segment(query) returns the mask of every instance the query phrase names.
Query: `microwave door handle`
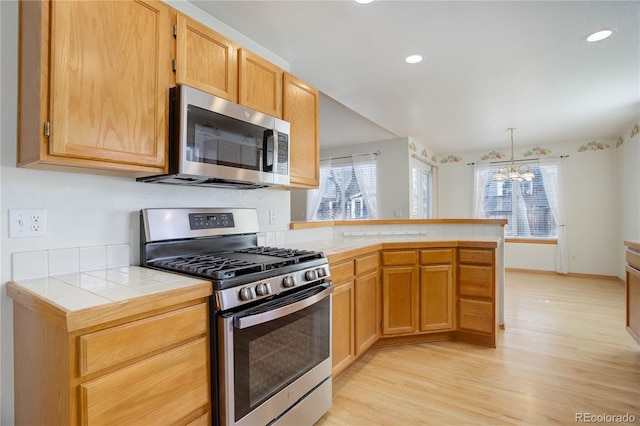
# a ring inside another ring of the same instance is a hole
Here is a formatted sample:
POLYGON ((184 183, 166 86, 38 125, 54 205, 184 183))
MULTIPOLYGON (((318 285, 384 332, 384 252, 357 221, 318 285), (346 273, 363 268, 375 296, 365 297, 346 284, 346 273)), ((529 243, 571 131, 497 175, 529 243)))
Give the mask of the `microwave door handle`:
POLYGON ((304 309, 328 297, 333 291, 333 285, 314 295, 292 304, 288 305, 269 311, 254 315, 234 319, 234 324, 235 328, 242 329, 261 324, 277 319, 304 309))
POLYGON ((262 151, 263 163, 263 172, 273 172, 274 166, 274 156, 272 153, 271 159, 269 159, 269 145, 271 145, 273 153, 274 142, 274 131, 270 129, 264 131, 263 138, 263 147, 262 151))

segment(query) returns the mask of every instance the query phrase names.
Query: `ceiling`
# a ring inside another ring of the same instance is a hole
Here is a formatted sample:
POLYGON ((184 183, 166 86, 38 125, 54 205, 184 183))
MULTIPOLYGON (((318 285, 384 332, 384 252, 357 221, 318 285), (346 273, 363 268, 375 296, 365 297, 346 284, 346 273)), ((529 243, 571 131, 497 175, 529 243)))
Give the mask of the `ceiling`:
POLYGON ((376 1, 365 6, 350 0, 320 1, 189 1, 193 4, 261 45, 289 63, 293 74, 321 90, 321 148, 407 136, 442 155, 454 152, 508 147, 510 143, 507 127, 515 127, 515 146, 616 139, 632 122, 640 120, 640 1, 376 1), (618 29, 610 39, 588 44, 583 37, 596 30, 612 27, 618 29), (405 63, 404 58, 411 54, 421 54, 425 60, 415 65, 405 63))

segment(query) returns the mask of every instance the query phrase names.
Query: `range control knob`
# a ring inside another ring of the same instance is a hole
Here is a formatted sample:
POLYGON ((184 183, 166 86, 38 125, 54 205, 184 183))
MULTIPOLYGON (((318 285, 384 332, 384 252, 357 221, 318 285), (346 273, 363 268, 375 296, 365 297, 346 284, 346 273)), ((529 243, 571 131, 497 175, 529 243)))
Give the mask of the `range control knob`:
POLYGON ((264 283, 263 283, 256 285, 255 290, 255 291, 258 296, 264 296, 268 294, 269 294, 269 290, 268 286, 264 283))
POLYGON ((317 274, 316 270, 310 270, 305 273, 305 279, 308 281, 313 281, 317 279, 317 274))
POLYGON ((327 277, 326 276, 326 272, 324 268, 318 268, 317 270, 317 274, 319 278, 327 277))
POLYGON ((245 287, 241 289, 240 288, 239 296, 242 301, 248 301, 252 299, 253 297, 250 287, 245 287))
POLYGON ((295 285, 295 281, 293 276, 286 276, 283 278, 282 285, 285 288, 290 288, 294 286, 295 285))

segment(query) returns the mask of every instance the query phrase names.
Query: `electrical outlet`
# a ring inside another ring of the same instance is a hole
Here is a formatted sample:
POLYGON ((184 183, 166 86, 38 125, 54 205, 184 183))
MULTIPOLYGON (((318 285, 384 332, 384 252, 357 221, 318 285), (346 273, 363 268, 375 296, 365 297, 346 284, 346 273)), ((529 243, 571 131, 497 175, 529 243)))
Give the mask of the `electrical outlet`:
POLYGON ((26 209, 25 210, 11 209, 9 212, 9 238, 38 237, 44 237, 46 234, 46 210, 26 209))
POLYGON ((269 212, 269 224, 275 224, 276 222, 276 213, 275 209, 270 209, 269 212))

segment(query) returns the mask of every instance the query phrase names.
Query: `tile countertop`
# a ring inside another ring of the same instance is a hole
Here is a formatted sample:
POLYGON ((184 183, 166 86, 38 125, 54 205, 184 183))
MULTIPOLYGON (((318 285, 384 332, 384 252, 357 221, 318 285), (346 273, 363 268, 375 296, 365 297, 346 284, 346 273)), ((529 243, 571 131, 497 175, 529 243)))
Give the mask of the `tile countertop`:
POLYGON ((502 237, 488 236, 467 236, 461 235, 451 236, 419 235, 376 235, 374 236, 363 236, 301 242, 296 243, 286 244, 286 247, 291 248, 321 251, 328 257, 330 261, 347 256, 351 256, 356 254, 361 251, 369 251, 378 250, 384 248, 394 248, 393 245, 438 246, 449 246, 453 247, 462 246, 478 246, 490 248, 497 248, 503 241, 502 237))
POLYGON ((7 286, 7 294, 17 302, 32 309, 44 308, 48 310, 52 316, 65 323, 68 331, 93 325, 97 323, 143 312, 151 307, 160 308, 185 301, 212 295, 212 285, 208 281, 136 266, 125 266, 106 269, 9 282, 7 286))

